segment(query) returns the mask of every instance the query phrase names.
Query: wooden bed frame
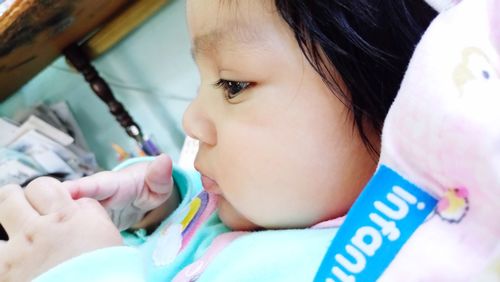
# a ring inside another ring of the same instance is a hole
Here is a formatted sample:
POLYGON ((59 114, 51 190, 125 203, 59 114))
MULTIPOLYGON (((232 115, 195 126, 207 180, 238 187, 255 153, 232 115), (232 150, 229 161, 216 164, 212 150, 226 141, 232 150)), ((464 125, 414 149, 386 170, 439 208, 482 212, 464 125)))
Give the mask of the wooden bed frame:
POLYGON ((8 10, 0 16, 0 101, 8 97, 58 57, 66 47, 76 44, 82 47, 90 59, 94 58, 105 52, 132 30, 166 4, 168 0, 68 0, 16 0, 8 10))

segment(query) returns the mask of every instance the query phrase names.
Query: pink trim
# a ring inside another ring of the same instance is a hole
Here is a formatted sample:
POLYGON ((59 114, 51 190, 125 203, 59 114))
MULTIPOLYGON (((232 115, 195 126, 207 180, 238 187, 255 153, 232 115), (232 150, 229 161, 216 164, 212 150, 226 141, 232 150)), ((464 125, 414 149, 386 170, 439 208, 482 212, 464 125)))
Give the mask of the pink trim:
POLYGON ((311 227, 313 229, 318 229, 329 228, 340 227, 344 221, 346 216, 342 216, 337 218, 321 222, 311 227))

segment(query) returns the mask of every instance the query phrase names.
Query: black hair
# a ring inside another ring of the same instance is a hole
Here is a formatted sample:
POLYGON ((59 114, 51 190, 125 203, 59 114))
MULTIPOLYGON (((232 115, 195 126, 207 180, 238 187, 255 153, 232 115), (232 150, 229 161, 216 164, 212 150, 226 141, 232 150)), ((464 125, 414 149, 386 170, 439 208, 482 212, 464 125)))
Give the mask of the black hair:
POLYGON ((437 13, 422 0, 274 0, 277 10, 293 31, 303 53, 328 86, 352 111, 354 118, 354 123, 364 143, 370 152, 378 156, 378 146, 370 141, 367 132, 367 126, 371 126, 377 133, 381 134, 383 122, 396 95, 408 64, 415 47, 425 30, 437 13), (332 66, 336 70, 350 93, 340 91, 339 82, 333 71, 332 66))

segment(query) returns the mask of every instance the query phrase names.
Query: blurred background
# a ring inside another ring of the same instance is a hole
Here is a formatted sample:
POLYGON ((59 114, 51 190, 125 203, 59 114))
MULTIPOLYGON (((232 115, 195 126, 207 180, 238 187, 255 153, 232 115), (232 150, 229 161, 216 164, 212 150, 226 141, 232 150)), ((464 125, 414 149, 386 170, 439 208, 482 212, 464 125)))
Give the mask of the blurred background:
MULTIPOLYGON (((190 46, 185 15, 185 0, 171 0, 115 46, 92 62, 102 77, 108 82, 116 98, 123 104, 134 119, 141 127, 145 135, 151 136, 160 149, 177 161, 185 136, 181 126, 182 115, 190 101, 195 96, 199 79, 197 71, 190 54, 190 46)), ((62 101, 66 101, 83 134, 89 150, 93 152, 99 166, 104 169, 111 169, 121 160, 111 145, 115 144, 129 152, 133 152, 137 144, 130 138, 115 120, 104 103, 93 93, 83 76, 70 67, 62 55, 0 104, 0 117, 14 118, 30 108, 39 104, 52 104, 62 101)))

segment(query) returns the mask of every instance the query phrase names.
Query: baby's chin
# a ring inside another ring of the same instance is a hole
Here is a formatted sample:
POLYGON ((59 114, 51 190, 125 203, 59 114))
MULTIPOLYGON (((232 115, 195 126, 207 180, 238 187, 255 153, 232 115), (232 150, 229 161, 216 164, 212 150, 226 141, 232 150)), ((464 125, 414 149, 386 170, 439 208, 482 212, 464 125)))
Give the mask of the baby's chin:
POLYGON ((229 228, 234 231, 253 231, 263 229, 246 218, 233 208, 231 204, 221 197, 219 200, 219 217, 224 224, 229 228))

